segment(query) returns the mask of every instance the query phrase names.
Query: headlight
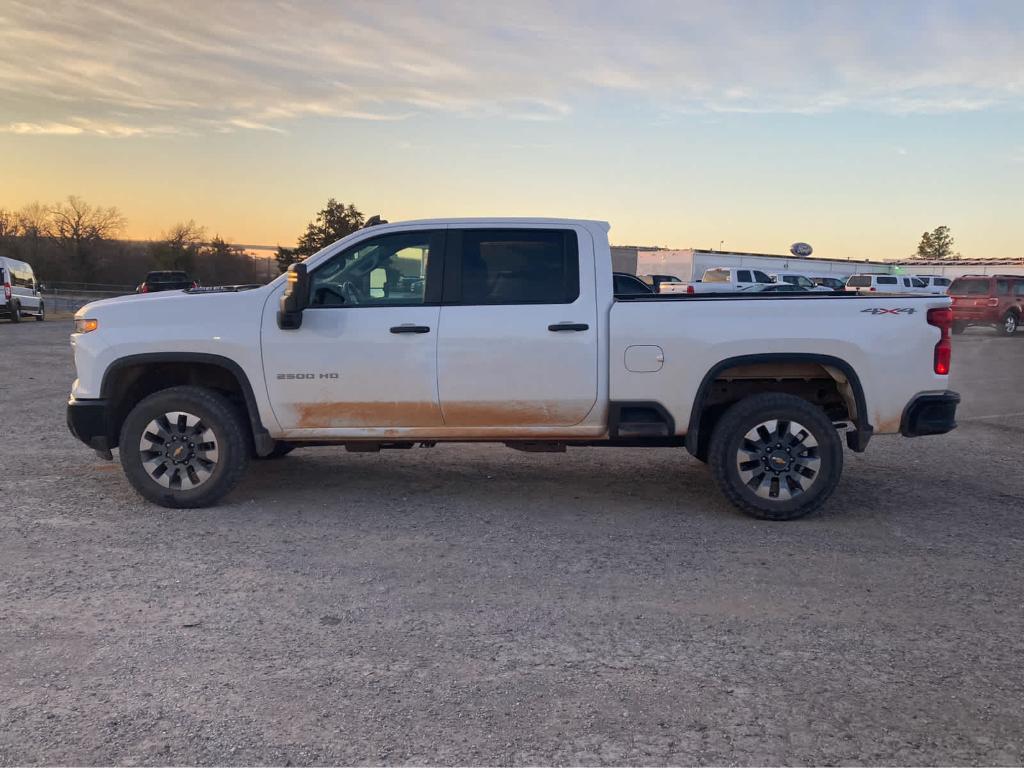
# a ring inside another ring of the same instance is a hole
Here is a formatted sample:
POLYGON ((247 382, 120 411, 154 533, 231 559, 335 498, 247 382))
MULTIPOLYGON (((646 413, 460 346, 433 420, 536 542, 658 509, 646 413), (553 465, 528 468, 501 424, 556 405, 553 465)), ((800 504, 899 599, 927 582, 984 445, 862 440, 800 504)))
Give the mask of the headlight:
POLYGON ((75 318, 75 332, 83 334, 98 330, 98 320, 87 318, 75 318))

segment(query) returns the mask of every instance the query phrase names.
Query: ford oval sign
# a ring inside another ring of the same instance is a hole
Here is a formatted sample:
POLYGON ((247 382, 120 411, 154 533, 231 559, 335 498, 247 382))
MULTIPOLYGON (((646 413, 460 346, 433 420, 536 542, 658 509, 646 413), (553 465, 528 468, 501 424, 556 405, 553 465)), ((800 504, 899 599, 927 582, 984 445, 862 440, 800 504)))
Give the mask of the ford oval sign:
POLYGON ((809 257, 813 252, 811 245, 803 242, 797 242, 791 245, 790 251, 794 256, 803 257, 809 257))

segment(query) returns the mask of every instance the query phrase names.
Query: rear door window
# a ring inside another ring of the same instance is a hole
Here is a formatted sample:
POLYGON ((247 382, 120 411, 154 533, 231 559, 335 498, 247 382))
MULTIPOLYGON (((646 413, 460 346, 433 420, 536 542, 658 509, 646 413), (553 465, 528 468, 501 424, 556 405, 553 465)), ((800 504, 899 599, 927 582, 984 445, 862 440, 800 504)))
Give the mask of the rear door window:
POLYGON ((739 270, 737 273, 737 282, 743 283, 747 283, 751 282, 751 274, 749 270, 739 270))
POLYGON ((1017 296, 1024 296, 1024 281, 1015 281, 1014 288, 1014 294, 1017 296))
POLYGON ((1011 284, 1009 280, 996 280, 997 288, 997 293, 1000 295, 1009 295, 1011 290, 1011 284))
POLYGON ((445 302, 466 305, 558 304, 570 304, 578 298, 580 290, 579 267, 579 253, 576 234, 572 230, 495 229, 491 230, 451 230, 453 251, 459 259, 460 288, 458 298, 446 289, 445 302))

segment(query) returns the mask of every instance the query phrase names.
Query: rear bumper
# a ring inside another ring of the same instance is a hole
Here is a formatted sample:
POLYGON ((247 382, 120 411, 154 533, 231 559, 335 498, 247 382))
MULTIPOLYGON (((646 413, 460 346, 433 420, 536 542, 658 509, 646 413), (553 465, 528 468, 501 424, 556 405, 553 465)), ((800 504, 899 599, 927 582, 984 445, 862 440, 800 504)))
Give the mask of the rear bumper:
POLYGON ((68 403, 66 414, 67 424, 72 435, 93 449, 107 452, 112 446, 109 425, 109 409, 107 401, 102 399, 78 400, 71 398, 68 403))
POLYGON ((959 308, 954 305, 954 323, 961 323, 988 324, 998 324, 1001 320, 1001 315, 998 308, 959 308))
POLYGON ((901 423, 901 434, 908 437, 943 434, 955 429, 957 425, 955 419, 956 409, 961 400, 959 393, 951 391, 918 394, 913 398, 904 411, 901 423))

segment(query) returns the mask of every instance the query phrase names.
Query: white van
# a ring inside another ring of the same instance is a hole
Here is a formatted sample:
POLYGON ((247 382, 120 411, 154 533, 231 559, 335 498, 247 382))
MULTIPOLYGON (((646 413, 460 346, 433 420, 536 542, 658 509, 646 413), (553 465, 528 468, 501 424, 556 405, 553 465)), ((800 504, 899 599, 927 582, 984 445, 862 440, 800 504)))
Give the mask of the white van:
POLYGON ((774 282, 790 284, 811 292, 824 292, 833 293, 832 289, 825 286, 821 286, 816 283, 807 275, 800 273, 779 272, 781 273, 769 273, 774 282))
POLYGON ((930 293, 925 282, 917 277, 902 275, 868 274, 855 274, 848 279, 846 285, 846 292, 879 292, 902 293, 930 293))
POLYGON ((0 283, 3 287, 3 295, 0 301, 0 317, 9 319, 13 322, 19 322, 23 317, 34 316, 39 322, 45 319, 45 307, 32 268, 29 264, 5 257, 0 257, 0 283))

